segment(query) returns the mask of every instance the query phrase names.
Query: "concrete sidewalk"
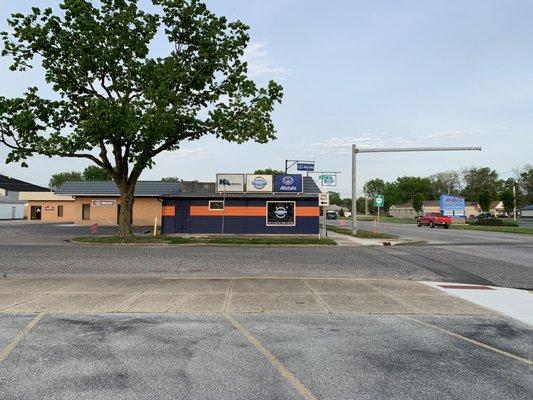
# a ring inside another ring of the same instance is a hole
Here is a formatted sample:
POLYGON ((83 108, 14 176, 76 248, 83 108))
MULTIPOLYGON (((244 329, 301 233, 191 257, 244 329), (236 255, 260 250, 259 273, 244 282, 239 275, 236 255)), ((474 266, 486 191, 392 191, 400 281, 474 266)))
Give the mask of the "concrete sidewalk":
POLYGON ((7 312, 96 313, 131 312, 168 313, 212 313, 233 312, 256 313, 268 312, 285 313, 323 313, 338 314, 347 313, 370 314, 495 314, 494 312, 421 283, 410 281, 367 279, 329 278, 282 278, 278 277, 262 278, 196 278, 104 277, 73 276, 69 277, 33 277, 9 277, 0 280, 0 312, 7 312))

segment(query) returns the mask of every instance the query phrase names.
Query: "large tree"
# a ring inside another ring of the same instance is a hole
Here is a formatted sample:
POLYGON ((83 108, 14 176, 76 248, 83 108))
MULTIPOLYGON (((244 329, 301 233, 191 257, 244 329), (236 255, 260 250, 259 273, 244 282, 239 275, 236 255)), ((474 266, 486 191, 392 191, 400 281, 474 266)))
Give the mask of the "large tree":
POLYGON ((459 172, 451 170, 437 173, 429 177, 431 182, 431 189, 433 197, 437 198, 441 194, 460 194, 461 190, 461 181, 459 172))
POLYGON ((473 201, 479 201, 480 195, 484 199, 489 198, 489 202, 498 199, 498 190, 501 183, 498 179, 498 175, 496 171, 488 167, 474 168, 476 167, 463 170, 464 189, 463 189, 462 194, 466 200, 473 201))
POLYGON ((22 71, 40 62, 44 72, 44 77, 55 93, 47 98, 41 96, 37 88, 31 86, 21 98, 0 98, 0 142, 11 149, 6 162, 22 162, 34 154, 88 159, 108 172, 120 189, 119 237, 132 236, 131 221, 135 185, 142 171, 153 166, 155 156, 162 152, 180 149, 180 143, 212 134, 219 138, 239 143, 251 140, 261 143, 274 139, 276 134, 271 118, 275 103, 282 100, 282 87, 271 80, 266 87, 258 87, 247 75, 247 64, 241 59, 249 40, 248 27, 240 21, 231 22, 210 12, 204 4, 196 0, 150 0, 156 11, 151 12, 140 10, 136 0, 102 0, 94 3, 88 0, 63 0, 57 13, 50 8, 42 10, 34 6, 29 14, 14 14, 9 20, 10 32, 2 32, 3 46, 2 55, 12 57, 11 69, 22 71), (166 40, 168 46, 152 55, 150 46, 156 37, 166 40))

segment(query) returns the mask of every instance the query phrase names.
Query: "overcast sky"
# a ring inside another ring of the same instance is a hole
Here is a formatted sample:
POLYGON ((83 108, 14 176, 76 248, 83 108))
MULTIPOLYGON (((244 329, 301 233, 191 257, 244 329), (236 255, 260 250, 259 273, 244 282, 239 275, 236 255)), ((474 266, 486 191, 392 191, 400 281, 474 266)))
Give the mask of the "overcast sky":
MULTIPOLYGON (((338 189, 344 196, 350 193, 350 144, 355 143, 361 147, 438 145, 451 146, 482 145, 483 152, 428 154, 417 153, 395 154, 364 154, 359 157, 358 177, 361 182, 376 177, 391 180, 404 175, 427 176, 438 171, 473 166, 489 166, 503 173, 533 160, 533 2, 505 0, 380 1, 242 0, 211 0, 206 3, 214 11, 231 19, 240 19, 251 26, 251 41, 247 54, 251 76, 259 82, 275 79, 284 86, 285 99, 273 115, 279 139, 268 144, 231 144, 208 138, 184 144, 181 151, 158 156, 156 167, 142 174, 142 179, 159 179, 163 176, 177 176, 187 180, 213 181, 217 172, 250 172, 263 167, 283 168, 285 158, 315 159, 317 170, 341 171, 338 189)), ((62 171, 82 169, 88 164, 80 161, 40 158, 31 159, 26 170, 15 164, 4 165, 5 149, 0 149, 0 173, 46 186, 51 174, 62 171)), ((43 83, 38 70, 15 74, 8 71, 8 59, 0 60, 0 96, 18 96, 29 86, 43 83)), ((14 11, 27 12, 32 5, 48 6, 58 2, 50 0, 2 1, 0 8, 0 30, 7 30, 6 18, 14 11)), ((153 51, 163 50, 163 43, 154 43, 153 51)))

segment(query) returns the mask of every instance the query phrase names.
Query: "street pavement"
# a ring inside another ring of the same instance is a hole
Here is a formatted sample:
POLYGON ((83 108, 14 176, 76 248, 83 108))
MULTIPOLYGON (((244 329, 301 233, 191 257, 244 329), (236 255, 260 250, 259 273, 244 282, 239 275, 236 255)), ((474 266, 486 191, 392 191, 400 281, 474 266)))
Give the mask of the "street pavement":
MULTIPOLYGON (((296 399, 531 399, 533 395, 533 326, 507 316, 493 296, 513 289, 492 289, 490 304, 470 291, 489 292, 486 285, 533 288, 533 268, 525 259, 516 258, 505 261, 458 250, 448 243, 394 247, 351 247, 177 246, 79 245, 68 242, 69 237, 85 233, 86 227, 39 224, 5 224, 0 224, 0 275, 0 321, 0 400, 23 399, 296 399)), ((533 293, 520 291, 520 301, 533 300, 533 293)))

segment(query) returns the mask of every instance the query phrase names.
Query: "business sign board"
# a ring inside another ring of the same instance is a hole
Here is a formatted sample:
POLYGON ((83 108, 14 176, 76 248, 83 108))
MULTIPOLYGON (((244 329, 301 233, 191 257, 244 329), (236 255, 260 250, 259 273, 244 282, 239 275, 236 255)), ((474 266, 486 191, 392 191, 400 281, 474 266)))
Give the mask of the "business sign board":
POLYGON ((273 189, 273 175, 266 175, 250 174, 246 176, 246 191, 251 192, 272 193, 273 189))
POLYGON ((92 206, 95 207, 114 207, 117 205, 117 201, 114 199, 93 199, 91 203, 92 206))
POLYGON ((456 211, 454 210, 463 211, 464 213, 465 207, 465 199, 461 197, 441 194, 443 195, 440 195, 440 207, 441 211, 451 211, 449 210, 456 211))
POLYGON ((243 193, 245 185, 245 174, 216 174, 216 182, 217 192, 222 193, 243 193))
POLYGON ((297 162, 297 170, 300 171, 314 171, 314 162, 297 162))
POLYGON ((322 186, 336 186, 336 174, 332 173, 333 174, 327 174, 327 173, 319 176, 320 181, 321 179, 322 186))
POLYGON ((301 193, 303 190, 303 182, 302 175, 298 174, 288 174, 284 175, 275 175, 274 180, 274 192, 279 193, 301 193))
POLYGON ((295 202, 291 201, 267 201, 267 216, 266 225, 269 226, 295 226, 295 202))

